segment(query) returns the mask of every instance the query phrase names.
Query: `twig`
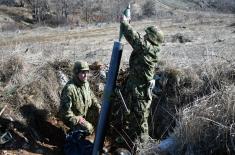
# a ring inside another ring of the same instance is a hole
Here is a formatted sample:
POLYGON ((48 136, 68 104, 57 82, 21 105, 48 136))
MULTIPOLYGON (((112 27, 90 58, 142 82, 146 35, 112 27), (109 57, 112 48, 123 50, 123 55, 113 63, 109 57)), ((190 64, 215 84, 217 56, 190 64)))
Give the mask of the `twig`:
POLYGON ((169 131, 170 126, 171 127, 175 120, 173 119, 169 124, 169 125, 162 134, 160 138, 161 139, 162 139, 166 132, 169 131))
POLYGON ((168 110, 162 106, 161 107, 162 109, 170 115, 173 119, 177 120, 177 118, 173 115, 175 114, 171 114, 169 110, 168 110))
POLYGON ((29 143, 29 142, 28 138, 23 135, 23 133, 21 133, 18 131, 16 130, 18 129, 14 129, 13 132, 23 139, 25 139, 23 140, 27 143, 29 143))
POLYGON ((0 116, 1 116, 3 112, 4 112, 7 107, 7 105, 5 105, 0 112, 0 116))
POLYGON ((226 129, 230 128, 229 127, 222 124, 211 119, 204 117, 196 117, 198 118, 212 122, 217 125, 217 126, 222 127, 226 129))
POLYGON ((122 138, 125 142, 129 148, 130 150, 131 148, 131 147, 124 137, 121 133, 121 132, 118 131, 114 126, 110 125, 122 138))

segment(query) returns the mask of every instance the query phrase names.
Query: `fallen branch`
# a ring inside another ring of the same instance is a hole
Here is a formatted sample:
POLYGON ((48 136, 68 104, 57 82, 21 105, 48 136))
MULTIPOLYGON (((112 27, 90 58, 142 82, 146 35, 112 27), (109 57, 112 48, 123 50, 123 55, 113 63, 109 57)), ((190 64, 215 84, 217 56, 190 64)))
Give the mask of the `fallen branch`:
POLYGON ((0 116, 1 116, 3 112, 4 112, 7 107, 7 105, 5 105, 0 112, 0 116))
POLYGON ((25 139, 23 140, 27 143, 29 143, 29 142, 28 138, 24 136, 24 134, 18 131, 16 130, 18 129, 13 129, 12 131, 16 134, 23 139, 25 139))

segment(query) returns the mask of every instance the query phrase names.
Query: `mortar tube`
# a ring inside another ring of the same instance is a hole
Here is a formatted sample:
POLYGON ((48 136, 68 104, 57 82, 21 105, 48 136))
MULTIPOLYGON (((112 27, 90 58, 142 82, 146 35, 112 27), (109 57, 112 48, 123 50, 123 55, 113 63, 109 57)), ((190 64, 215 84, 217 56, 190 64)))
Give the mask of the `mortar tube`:
POLYGON ((96 132, 93 150, 92 153, 92 155, 100 155, 102 152, 104 142, 106 131, 106 129, 108 125, 108 117, 110 113, 111 105, 111 96, 114 92, 114 90, 116 86, 116 81, 119 69, 121 58, 122 54, 123 46, 120 42, 114 42, 114 44, 111 59, 109 67, 107 81, 105 87, 102 101, 102 105, 98 123, 97 127, 96 132))

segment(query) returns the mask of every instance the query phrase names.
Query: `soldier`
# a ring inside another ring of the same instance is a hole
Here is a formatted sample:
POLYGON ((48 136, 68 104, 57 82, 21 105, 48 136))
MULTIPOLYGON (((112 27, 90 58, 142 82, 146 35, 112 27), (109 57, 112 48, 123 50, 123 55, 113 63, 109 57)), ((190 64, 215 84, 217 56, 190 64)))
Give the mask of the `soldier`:
POLYGON ((80 62, 75 62, 73 70, 73 76, 72 80, 68 81, 62 91, 61 98, 60 115, 65 123, 67 125, 73 130, 80 129, 89 131, 90 135, 94 130, 94 128, 92 124, 88 121, 87 120, 86 116, 88 111, 92 106, 98 108, 99 111, 101 107, 91 89, 87 80, 89 72, 89 67, 87 62, 79 61, 80 62))
POLYGON ((126 99, 128 106, 130 110, 130 114, 126 118, 126 124, 127 132, 131 139, 135 141, 138 136, 141 140, 145 140, 146 136, 148 137, 148 133, 149 131, 148 126, 148 122, 149 110, 152 99, 151 89, 154 85, 153 77, 154 77, 155 66, 158 60, 158 56, 157 55, 160 50, 160 44, 164 41, 164 37, 162 31, 158 28, 154 26, 147 27, 145 30, 146 33, 142 39, 140 34, 134 31, 130 25, 128 20, 124 15, 121 19, 121 30, 125 37, 128 42, 129 42, 133 49, 129 61, 130 70, 129 71, 129 76, 128 76, 124 91, 124 94, 126 94, 126 99))

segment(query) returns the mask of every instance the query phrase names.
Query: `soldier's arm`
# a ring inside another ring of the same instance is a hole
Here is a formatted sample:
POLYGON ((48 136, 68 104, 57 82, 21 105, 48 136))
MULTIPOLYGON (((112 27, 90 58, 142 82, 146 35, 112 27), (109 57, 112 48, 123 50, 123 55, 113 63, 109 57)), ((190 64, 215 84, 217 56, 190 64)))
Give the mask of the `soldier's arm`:
POLYGON ((77 125, 79 122, 78 117, 80 116, 77 116, 73 113, 72 108, 72 94, 71 90, 67 89, 69 88, 64 88, 63 92, 62 90, 61 99, 61 114, 64 121, 66 121, 67 124, 71 127, 77 125))
POLYGON ((100 110, 101 108, 101 106, 96 97, 92 90, 91 89, 91 93, 92 105, 96 107, 100 110))
POLYGON ((134 49, 138 48, 144 45, 143 44, 143 43, 141 38, 138 33, 134 31, 130 24, 126 21, 122 21, 121 24, 121 30, 123 33, 126 39, 130 44, 133 48, 134 49))

